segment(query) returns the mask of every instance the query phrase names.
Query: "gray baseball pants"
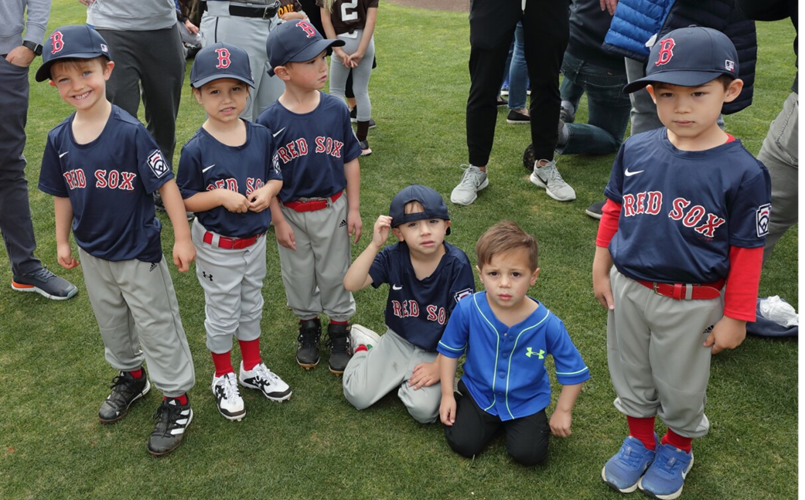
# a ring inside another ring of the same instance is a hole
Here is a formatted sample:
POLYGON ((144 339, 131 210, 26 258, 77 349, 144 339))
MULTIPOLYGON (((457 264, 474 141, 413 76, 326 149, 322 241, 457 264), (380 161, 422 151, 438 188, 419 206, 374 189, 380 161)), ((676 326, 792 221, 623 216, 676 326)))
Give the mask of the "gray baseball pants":
POLYGON ((433 363, 438 353, 425 351, 402 338, 391 329, 387 329, 386 333, 381 336, 379 342, 370 350, 355 353, 345 369, 343 376, 343 389, 345 398, 359 410, 368 408, 396 388, 397 395, 415 420, 423 424, 435 422, 438 417, 441 398, 440 383, 415 390, 407 384, 413 373, 413 369, 419 364, 424 362, 433 363))
POLYGON ((616 408, 628 416, 643 418, 658 416, 668 427, 681 436, 695 438, 708 434, 709 422, 704 412, 710 369, 711 349, 703 346, 712 326, 723 316, 723 297, 710 300, 677 300, 657 294, 652 290, 623 275, 613 267, 610 274, 615 310, 608 313, 607 332, 607 350, 610 375, 617 397, 615 401, 616 408))
POLYGON ((169 271, 164 256, 159 263, 149 263, 136 260, 114 262, 96 258, 79 248, 80 260, 88 295, 99 326, 105 349, 105 358, 113 368, 123 371, 133 371, 139 369, 146 361, 151 381, 167 397, 179 397, 194 387, 195 379, 193 361, 179 313, 178 304, 169 271))
MULTIPOLYGON (((371 103, 368 88, 375 52, 374 38, 372 37, 365 54, 358 66, 352 69, 353 92, 355 96, 357 108, 357 120, 361 122, 369 121, 371 117, 371 103)), ((345 67, 340 59, 335 54, 331 57, 330 76, 330 94, 344 100, 346 83, 350 72, 350 68, 345 67)), ((346 33, 338 35, 338 39, 342 40, 346 43, 342 48, 346 53, 351 54, 357 50, 364 30, 355 30, 352 34, 346 33)))

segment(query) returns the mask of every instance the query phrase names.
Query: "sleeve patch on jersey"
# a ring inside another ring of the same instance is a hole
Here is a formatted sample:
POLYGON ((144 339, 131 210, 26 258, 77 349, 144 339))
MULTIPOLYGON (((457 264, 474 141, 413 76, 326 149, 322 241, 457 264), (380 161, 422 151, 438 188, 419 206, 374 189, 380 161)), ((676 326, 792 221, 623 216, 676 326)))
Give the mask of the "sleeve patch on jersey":
POLYGON ((473 292, 471 288, 467 288, 462 290, 455 293, 454 298, 456 302, 458 302, 462 299, 468 296, 472 295, 473 292))
POLYGON ((152 152, 148 157, 148 164, 150 168, 154 174, 157 178, 161 178, 170 170, 167 164, 164 160, 162 153, 158 148, 152 152))
POLYGON ((764 237, 768 235, 769 229, 771 206, 771 204, 766 204, 761 206, 757 209, 756 216, 756 229, 758 237, 764 237))

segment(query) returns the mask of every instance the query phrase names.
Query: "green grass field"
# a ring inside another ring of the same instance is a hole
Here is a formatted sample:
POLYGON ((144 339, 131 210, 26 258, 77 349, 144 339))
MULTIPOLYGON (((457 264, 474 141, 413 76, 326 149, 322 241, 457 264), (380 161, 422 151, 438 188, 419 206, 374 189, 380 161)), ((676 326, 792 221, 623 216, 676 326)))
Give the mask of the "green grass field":
MULTIPOLYGON (((39 256, 51 269, 80 286, 77 298, 57 304, 35 294, 16 294, 7 287, 12 277, 4 252, 0 254, 0 345, 0 499, 101 498, 503 498, 613 499, 621 497, 600 482, 600 468, 619 446, 626 432, 625 419, 616 411, 606 363, 605 314, 593 297, 590 274, 597 223, 583 213, 588 204, 601 198, 614 156, 559 156, 560 171, 579 196, 574 203, 558 204, 528 182, 521 161, 522 150, 530 142, 528 128, 506 125, 504 111, 499 111, 496 140, 490 163, 490 185, 471 207, 450 206, 454 232, 447 240, 466 251, 474 263, 474 243, 482 232, 497 220, 512 219, 539 238, 541 250, 541 277, 531 292, 563 319, 592 372, 576 405, 572 438, 552 440, 550 460, 544 467, 526 469, 511 462, 498 438, 473 462, 450 452, 439 425, 416 425, 393 393, 368 410, 357 412, 342 398, 341 381, 322 367, 307 373, 294 363, 296 321, 285 305, 275 243, 270 240, 262 351, 267 365, 290 383, 295 395, 279 406, 244 390, 248 414, 244 422, 232 423, 219 416, 209 386, 214 367, 205 346, 203 294, 194 274, 172 271, 182 316, 194 357, 198 384, 190 394, 196 416, 180 449, 163 460, 150 457, 145 446, 160 397, 156 389, 134 406, 124 421, 108 427, 98 424, 97 412, 115 372, 104 361, 103 348, 80 270, 63 271, 56 262, 52 199, 36 189, 46 133, 72 111, 49 85, 32 82, 27 147, 29 188, 39 256)), ((369 135, 375 154, 362 161, 361 213, 367 233, 378 214, 386 213, 392 195, 412 181, 429 185, 447 197, 461 176, 460 164, 466 162, 465 107, 469 84, 467 65, 469 51, 467 14, 414 10, 384 3, 380 10, 376 38, 379 62, 370 84, 377 127, 369 135)), ((696 464, 688 478, 683 499, 784 499, 797 497, 798 342, 749 338, 740 349, 718 355, 713 363, 707 411, 712 427, 708 436, 695 442, 696 464)), ((794 78, 793 29, 788 22, 759 24, 759 58, 754 105, 726 119, 728 130, 756 153, 794 78)), ((760 295, 780 295, 797 305, 797 228, 784 236, 763 272, 760 295)), ((358 313, 353 320, 382 332, 386 290, 369 289, 357 293, 358 313)), ((178 143, 182 145, 203 122, 203 109, 185 94, 179 116, 178 143)), ((85 22, 84 7, 74 0, 54 0, 49 27, 85 22)), ((164 213, 163 249, 169 256, 174 237, 164 213)), ((371 238, 366 234, 353 251, 355 257, 371 238)), ((577 118, 586 122, 585 105, 577 118)))

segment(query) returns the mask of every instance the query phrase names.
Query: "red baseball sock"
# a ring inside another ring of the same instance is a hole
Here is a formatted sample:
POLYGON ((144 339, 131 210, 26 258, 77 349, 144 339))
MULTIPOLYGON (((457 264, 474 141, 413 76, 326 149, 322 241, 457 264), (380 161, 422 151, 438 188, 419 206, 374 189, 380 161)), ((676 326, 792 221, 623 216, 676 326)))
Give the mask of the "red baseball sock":
POLYGON ((641 441, 648 450, 656 450, 656 443, 654 431, 655 421, 655 417, 639 418, 627 416, 627 420, 629 429, 629 434, 633 437, 641 441))
POLYGON ((693 438, 689 438, 685 437, 679 435, 669 428, 666 433, 661 440, 662 444, 669 445, 673 446, 686 452, 686 453, 690 453, 692 449, 692 444, 693 438))
POLYGON ((234 371, 231 362, 231 351, 226 351, 228 352, 219 354, 211 352, 212 357, 215 368, 215 376, 220 377, 229 373, 233 373, 234 371))
POLYGON ((349 322, 347 321, 340 321, 330 320, 330 323, 328 324, 337 325, 348 325, 349 322))
POLYGON ((141 367, 140 369, 133 371, 132 371, 127 372, 135 378, 135 379, 139 379, 143 377, 143 371, 141 367))
POLYGON ((244 368, 246 370, 250 370, 262 361, 260 353, 260 347, 259 338, 251 341, 238 341, 240 346, 244 368))
POLYGON ((187 405, 189 400, 186 394, 174 398, 170 398, 166 396, 163 396, 163 401, 169 399, 174 399, 178 401, 180 405, 184 406, 187 405))

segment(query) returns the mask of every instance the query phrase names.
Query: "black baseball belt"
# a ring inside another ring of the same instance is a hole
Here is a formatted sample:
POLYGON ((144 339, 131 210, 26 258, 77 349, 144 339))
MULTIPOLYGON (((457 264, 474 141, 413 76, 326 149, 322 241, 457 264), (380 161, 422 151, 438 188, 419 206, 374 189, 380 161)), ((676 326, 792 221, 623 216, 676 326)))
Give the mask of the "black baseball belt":
POLYGON ((255 18, 270 19, 274 17, 279 9, 280 5, 280 1, 275 1, 273 4, 262 7, 253 7, 230 5, 229 10, 230 15, 234 16, 243 17, 255 18))

